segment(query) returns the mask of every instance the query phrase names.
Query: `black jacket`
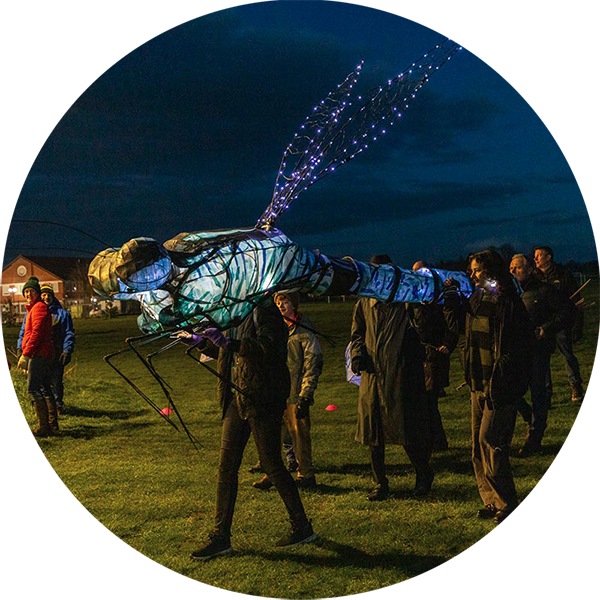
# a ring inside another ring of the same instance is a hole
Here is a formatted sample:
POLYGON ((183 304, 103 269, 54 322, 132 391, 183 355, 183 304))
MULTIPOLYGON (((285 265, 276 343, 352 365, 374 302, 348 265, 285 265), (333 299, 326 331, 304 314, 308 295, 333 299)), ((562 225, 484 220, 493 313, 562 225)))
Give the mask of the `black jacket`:
POLYGON ((528 312, 533 328, 542 327, 544 331, 544 338, 537 340, 536 345, 546 345, 554 347, 556 333, 568 327, 572 327, 576 316, 576 310, 574 304, 556 288, 541 281, 535 277, 531 277, 522 283, 523 291, 522 300, 528 312))
POLYGON ((575 294, 578 288, 578 286, 571 272, 561 264, 553 263, 547 271, 536 270, 536 277, 541 281, 556 288, 563 296, 566 299, 573 304, 573 317, 572 322, 567 325, 566 328, 573 328, 575 338, 580 340, 584 323, 583 311, 576 308, 575 303, 581 298, 581 294, 575 294))
POLYGON ((412 323, 418 334, 425 351, 425 377, 427 390, 441 390, 449 385, 450 355, 456 347, 458 340, 458 335, 447 326, 442 307, 436 304, 423 304, 414 306, 412 323), (450 353, 444 354, 436 350, 445 345, 450 353))
MULTIPOLYGON (((493 403, 499 404, 515 402, 525 394, 529 385, 534 342, 533 329, 526 308, 518 294, 512 292, 499 296, 496 308, 496 316, 492 321, 494 345, 493 352, 493 368, 489 388, 489 394, 493 403)), ((469 361, 469 350, 471 342, 471 331, 473 319, 482 301, 483 289, 476 289, 468 301, 461 301, 458 297, 453 301, 445 301, 444 311, 449 327, 457 334, 464 330, 465 336, 465 346, 463 358, 465 381, 469 381, 470 366, 469 361)))
MULTIPOLYGON (((218 381, 218 396, 224 416, 231 401, 235 401, 241 418, 246 419, 250 417, 267 418, 281 418, 286 406, 286 401, 290 393, 290 377, 287 364, 288 329, 274 303, 270 301, 264 306, 259 306, 242 322, 230 344, 218 352, 218 371, 224 377, 218 381), (230 381, 242 391, 232 388, 230 381)), ((214 356, 214 347, 204 349, 203 353, 214 356)))

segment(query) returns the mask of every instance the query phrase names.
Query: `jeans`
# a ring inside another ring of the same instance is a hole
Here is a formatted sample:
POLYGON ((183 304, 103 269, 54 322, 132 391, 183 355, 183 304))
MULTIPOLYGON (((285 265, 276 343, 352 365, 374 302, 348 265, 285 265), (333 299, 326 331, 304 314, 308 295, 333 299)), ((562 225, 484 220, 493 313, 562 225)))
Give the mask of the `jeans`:
POLYGON ((28 364, 27 377, 28 391, 31 397, 35 400, 40 400, 53 395, 50 393, 51 371, 52 360, 38 356, 30 359, 28 364))
MULTIPOLYGON (((559 350, 564 357, 567 377, 572 388, 582 386, 582 381, 578 361, 573 351, 572 333, 572 329, 568 328, 561 331, 556 334, 556 343, 559 350)), ((548 368, 547 377, 547 382, 548 400, 550 400, 552 393, 552 386, 550 370, 548 368)))
POLYGON ((245 448, 251 433, 254 438, 260 462, 264 471, 276 488, 284 503, 290 519, 295 527, 302 528, 308 521, 298 491, 293 479, 283 463, 281 456, 281 414, 266 417, 241 419, 235 402, 230 402, 223 419, 220 456, 218 471, 216 512, 213 534, 222 537, 230 537, 238 486, 238 474, 245 448))
POLYGON ((509 459, 510 445, 514 431, 517 411, 516 402, 508 402, 500 406, 494 406, 486 393, 476 391, 471 393, 472 447, 472 460, 480 497, 485 505, 492 505, 498 510, 511 510, 515 508, 518 502, 509 459))

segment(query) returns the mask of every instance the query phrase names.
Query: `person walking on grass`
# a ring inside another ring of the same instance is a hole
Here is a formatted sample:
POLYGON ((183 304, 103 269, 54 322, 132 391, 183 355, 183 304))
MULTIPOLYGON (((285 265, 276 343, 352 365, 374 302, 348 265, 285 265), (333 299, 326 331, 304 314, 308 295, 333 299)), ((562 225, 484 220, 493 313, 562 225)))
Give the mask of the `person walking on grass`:
MULTIPOLYGON (((430 492, 434 476, 430 463, 432 448, 431 416, 426 396, 423 364, 425 358, 423 349, 412 319, 412 308, 402 303, 390 304, 368 298, 360 298, 355 306, 352 320, 350 350, 351 369, 356 375, 361 374, 358 402, 358 419, 355 440, 362 444, 369 446, 372 472, 375 488, 366 496, 369 501, 384 501, 389 495, 389 486, 385 465, 385 444, 402 444, 417 474, 413 495, 422 497, 430 492)), ((385 254, 371 257, 371 264, 391 264, 391 258, 385 254)))
POLYGON ((546 383, 549 375, 551 355, 556 346, 556 335, 572 324, 575 316, 575 306, 554 287, 544 283, 534 276, 535 268, 528 258, 522 254, 515 254, 510 262, 510 272, 519 282, 523 289, 522 300, 528 312, 534 331, 535 339, 530 383, 531 407, 523 398, 519 401, 518 410, 529 424, 525 441, 519 452, 519 456, 525 458, 540 451, 544 432, 546 430, 549 404, 546 383))
MULTIPOLYGON (((439 410, 439 398, 445 395, 445 388, 449 385, 450 363, 450 357, 458 342, 458 337, 447 326, 442 307, 438 304, 427 303, 418 305, 413 308, 414 319, 425 354, 424 370, 426 391, 431 417, 433 451, 444 451, 448 449, 448 442, 439 410)), ((418 260, 412 267, 413 271, 430 268, 426 261, 418 260)))
POLYGON ((58 431, 58 417, 55 399, 50 390, 50 374, 51 364, 54 357, 54 347, 52 341, 52 318, 45 303, 40 300, 41 293, 39 281, 36 277, 30 277, 23 287, 22 294, 28 303, 26 307, 27 313, 21 347, 22 352, 17 365, 19 369, 27 372, 27 381, 28 391, 33 403, 37 419, 37 425, 33 432, 36 437, 46 437, 58 431))
POLYGON ((290 378, 287 366, 287 351, 288 331, 281 315, 270 299, 253 310, 228 338, 216 328, 209 328, 201 334, 178 333, 183 340, 196 346, 206 355, 218 359, 217 369, 219 373, 218 394, 222 410, 221 448, 218 471, 215 522, 207 543, 190 555, 193 559, 206 560, 232 552, 231 533, 238 488, 238 475, 245 448, 251 434, 254 438, 260 462, 284 503, 292 527, 291 531, 276 542, 276 547, 286 547, 313 541, 316 537, 306 514, 296 486, 281 457, 281 423, 290 389, 290 378))
MULTIPOLYGON (((50 368, 50 389, 46 391, 54 396, 58 414, 62 413, 64 405, 64 388, 63 381, 64 369, 69 363, 74 350, 75 336, 72 318, 69 311, 65 310, 56 298, 51 284, 45 283, 40 286, 41 299, 48 308, 52 319, 52 338, 54 349, 54 356, 50 368)), ((21 350, 27 319, 26 315, 22 325, 17 344, 17 348, 21 350)))
MULTIPOLYGON (((573 344, 579 341, 583 334, 583 310, 577 310, 574 322, 560 331, 556 335, 556 343, 559 350, 564 357, 567 377, 571 388, 571 401, 576 402, 582 402, 584 395, 583 385, 578 361, 573 350, 573 344)), ((554 262, 554 254, 552 248, 545 246, 535 248, 534 258, 537 269, 536 276, 543 282, 553 286, 566 298, 576 302, 581 299, 577 293, 578 287, 572 274, 562 265, 554 262)), ((548 401, 550 404, 552 393, 552 383, 550 371, 548 371, 547 388, 548 401)))
MULTIPOLYGON (((287 363, 291 378, 291 388, 284 416, 284 428, 291 437, 293 451, 298 463, 296 485, 301 488, 315 488, 317 484, 312 459, 312 449, 310 429, 310 407, 314 402, 313 398, 323 366, 322 351, 311 321, 303 314, 298 312, 299 302, 299 293, 280 292, 274 295, 275 302, 288 327, 287 363)), ((266 474, 262 479, 252 484, 259 489, 268 489, 273 485, 266 474)))
POLYGON ((533 331, 526 308, 518 294, 516 286, 502 257, 492 249, 470 255, 468 262, 468 272, 476 288, 468 302, 461 302, 454 280, 446 280, 443 290, 445 314, 449 325, 457 335, 463 329, 465 334, 465 345, 463 361, 465 380, 471 391, 472 459, 478 489, 485 507, 478 511, 478 518, 493 519, 499 524, 516 508, 518 501, 509 459, 510 446, 515 426, 518 403, 528 389, 532 357, 533 331))

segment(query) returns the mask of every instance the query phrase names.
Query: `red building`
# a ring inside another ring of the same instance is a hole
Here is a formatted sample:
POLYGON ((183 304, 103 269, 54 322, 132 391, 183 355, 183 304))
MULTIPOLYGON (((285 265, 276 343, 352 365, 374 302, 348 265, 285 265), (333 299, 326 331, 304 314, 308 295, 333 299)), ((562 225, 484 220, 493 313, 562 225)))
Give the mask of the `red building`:
POLYGON ((88 311, 92 304, 91 298, 93 294, 87 280, 87 272, 90 260, 85 258, 77 257, 64 257, 30 256, 20 255, 3 267, 0 299, 4 316, 11 314, 20 322, 25 314, 26 301, 22 295, 22 287, 29 278, 33 276, 37 277, 41 283, 48 283, 52 285, 56 298, 75 316, 81 316, 88 311))

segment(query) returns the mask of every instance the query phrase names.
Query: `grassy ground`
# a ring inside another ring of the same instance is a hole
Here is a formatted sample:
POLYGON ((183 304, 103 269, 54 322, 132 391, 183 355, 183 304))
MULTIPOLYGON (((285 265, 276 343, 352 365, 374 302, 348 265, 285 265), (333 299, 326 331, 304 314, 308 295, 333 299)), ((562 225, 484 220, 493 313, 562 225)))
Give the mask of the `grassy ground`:
MULTIPOLYGON (((215 398, 215 379, 178 350, 157 359, 156 365, 172 387, 181 414, 203 447, 198 454, 184 435, 171 429, 102 362, 102 355, 121 347, 125 338, 138 332, 133 318, 76 321, 77 350, 72 370, 66 378, 66 414, 60 419, 61 435, 38 442, 59 476, 84 506, 119 538, 152 559, 191 578, 234 591, 271 597, 306 598, 341 596, 385 587, 429 570, 469 547, 492 529, 491 523, 473 518, 480 505, 470 462, 469 402, 467 389, 455 390, 462 380, 455 355, 449 392, 440 407, 452 449, 433 458, 436 478, 432 495, 423 501, 410 498, 414 480, 403 448, 390 446, 387 454, 393 498, 383 503, 369 503, 364 496, 372 487, 366 449, 354 442, 357 388, 345 382, 343 355, 349 331, 352 303, 308 304, 305 311, 321 332, 339 336, 336 348, 324 344, 325 366, 312 411, 314 453, 319 489, 302 493, 306 508, 319 536, 319 542, 289 550, 276 550, 273 543, 287 527, 282 504, 275 491, 259 492, 249 485, 256 477, 247 471, 257 458, 251 441, 240 474, 240 488, 234 523, 233 542, 236 554, 200 565, 187 558, 191 550, 196 549, 212 526, 221 416, 215 398), (338 405, 335 412, 324 411, 328 404, 338 405)), ((518 493, 523 499, 543 476, 567 436, 579 408, 572 403, 566 383, 562 356, 555 354, 552 361, 555 382, 555 393, 543 454, 524 460, 512 460, 518 493)), ((576 347, 585 383, 589 378, 597 341, 598 315, 594 308, 587 313, 586 337, 576 347)), ((163 406, 158 389, 129 355, 118 363, 163 406)), ((22 408, 32 425, 35 417, 25 393, 25 377, 13 370, 13 379, 22 408)), ((13 348, 18 330, 4 327, 5 345, 13 348)), ((515 450, 524 433, 524 424, 517 423, 515 450)), ((597 299, 597 285, 585 297, 597 299)))

